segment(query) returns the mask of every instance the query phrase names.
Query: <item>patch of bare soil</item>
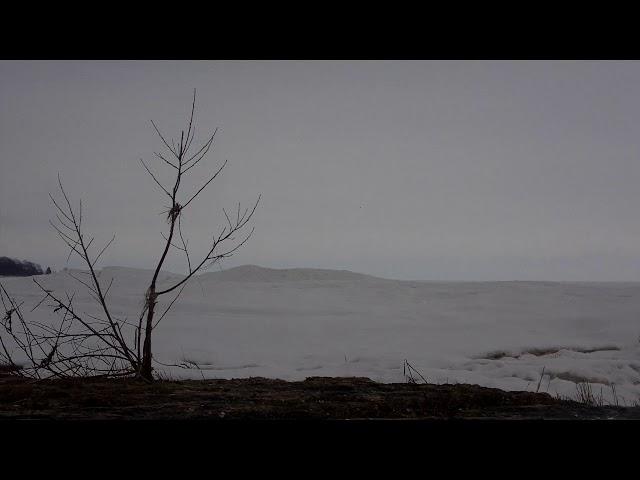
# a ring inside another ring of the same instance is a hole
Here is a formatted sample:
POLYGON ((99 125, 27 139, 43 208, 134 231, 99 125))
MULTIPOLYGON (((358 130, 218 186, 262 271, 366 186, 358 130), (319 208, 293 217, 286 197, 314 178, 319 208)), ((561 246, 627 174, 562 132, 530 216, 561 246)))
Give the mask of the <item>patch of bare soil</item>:
POLYGON ((30 380, 14 377, 0 377, 0 419, 86 419, 217 420, 248 420, 271 419, 281 420, 328 419, 444 419, 453 418, 470 419, 640 419, 640 408, 604 407, 588 407, 578 403, 558 400, 545 393, 512 392, 472 385, 396 384, 377 383, 365 378, 312 377, 298 382, 261 378, 222 380, 159 381, 149 384, 133 380, 78 379, 74 380, 30 380))

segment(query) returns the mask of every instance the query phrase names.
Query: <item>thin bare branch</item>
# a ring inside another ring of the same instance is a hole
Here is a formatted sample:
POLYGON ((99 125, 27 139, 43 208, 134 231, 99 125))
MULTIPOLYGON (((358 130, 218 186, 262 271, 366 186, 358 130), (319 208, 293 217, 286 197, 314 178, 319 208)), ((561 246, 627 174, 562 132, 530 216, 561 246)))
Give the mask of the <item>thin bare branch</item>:
POLYGON ((227 160, 226 159, 222 165, 212 177, 189 199, 182 207, 183 209, 187 207, 208 185, 214 180, 226 165, 227 164, 227 160))
POLYGON ((92 263, 93 267, 97 263, 99 259, 107 248, 112 244, 116 237, 115 233, 112 238, 105 246, 95 258, 92 263))
POLYGON ((167 142, 165 138, 160 131, 156 125, 153 120, 150 120, 154 128, 158 135, 159 136, 166 147, 166 148, 170 150, 173 155, 177 157, 177 153, 175 151, 167 142))
POLYGON ((171 198, 172 198, 172 196, 166 188, 162 185, 151 171, 146 164, 143 159, 140 159, 140 161, 143 165, 146 170, 153 179, 158 186, 171 198))

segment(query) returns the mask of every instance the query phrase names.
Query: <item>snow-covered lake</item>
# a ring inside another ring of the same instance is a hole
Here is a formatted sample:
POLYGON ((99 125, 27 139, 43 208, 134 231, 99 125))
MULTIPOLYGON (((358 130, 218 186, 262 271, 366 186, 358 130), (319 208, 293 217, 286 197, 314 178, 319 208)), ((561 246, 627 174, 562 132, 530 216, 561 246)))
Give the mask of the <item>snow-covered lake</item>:
MULTIPOLYGON (((154 358, 164 363, 175 363, 187 358, 200 364, 202 371, 157 366, 174 378, 235 378, 261 376, 298 380, 311 376, 365 376, 381 382, 402 382, 405 358, 432 383, 472 383, 511 390, 536 390, 544 367, 540 391, 575 396, 577 381, 593 382, 593 392, 610 399, 613 384, 621 403, 630 404, 640 399, 640 283, 504 282, 427 282, 388 280, 345 271, 309 269, 272 270, 254 266, 245 266, 219 272, 206 273, 194 279, 154 333, 154 358)), ((114 315, 137 319, 152 271, 109 266, 101 271, 102 283, 116 277, 108 298, 114 315)), ((46 307, 27 313, 42 297, 29 276, 0 279, 10 293, 24 302, 24 314, 43 319, 52 314, 46 307)), ((76 309, 94 314, 100 313, 84 288, 64 272, 37 277, 46 287, 58 292, 76 292, 76 309)), ((180 278, 179 274, 161 273, 162 285, 180 278)), ((171 300, 165 297, 160 308, 171 300)))

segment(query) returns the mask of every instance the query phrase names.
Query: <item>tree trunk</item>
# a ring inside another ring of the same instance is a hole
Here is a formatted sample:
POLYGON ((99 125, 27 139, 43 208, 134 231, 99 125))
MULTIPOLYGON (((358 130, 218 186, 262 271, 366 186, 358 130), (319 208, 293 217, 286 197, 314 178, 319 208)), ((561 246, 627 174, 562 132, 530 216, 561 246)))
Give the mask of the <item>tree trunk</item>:
POLYGON ((147 300, 148 304, 148 308, 143 349, 143 358, 140 372, 140 376, 147 381, 153 381, 152 370, 152 358, 151 345, 152 323, 154 315, 154 308, 156 304, 156 295, 155 290, 153 287, 149 292, 147 300))

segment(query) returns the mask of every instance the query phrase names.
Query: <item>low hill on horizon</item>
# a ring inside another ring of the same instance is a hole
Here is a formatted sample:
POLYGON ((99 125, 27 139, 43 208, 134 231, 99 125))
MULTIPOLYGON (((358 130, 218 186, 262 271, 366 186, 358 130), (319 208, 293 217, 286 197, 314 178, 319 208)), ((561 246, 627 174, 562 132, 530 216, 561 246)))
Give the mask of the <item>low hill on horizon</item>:
POLYGON ((296 281, 321 280, 338 281, 361 280, 387 280, 382 278, 346 270, 321 269, 317 268, 291 268, 279 269, 263 267, 256 265, 248 264, 219 271, 202 273, 199 277, 202 280, 211 279, 229 281, 246 281, 259 282, 282 281, 296 281))

